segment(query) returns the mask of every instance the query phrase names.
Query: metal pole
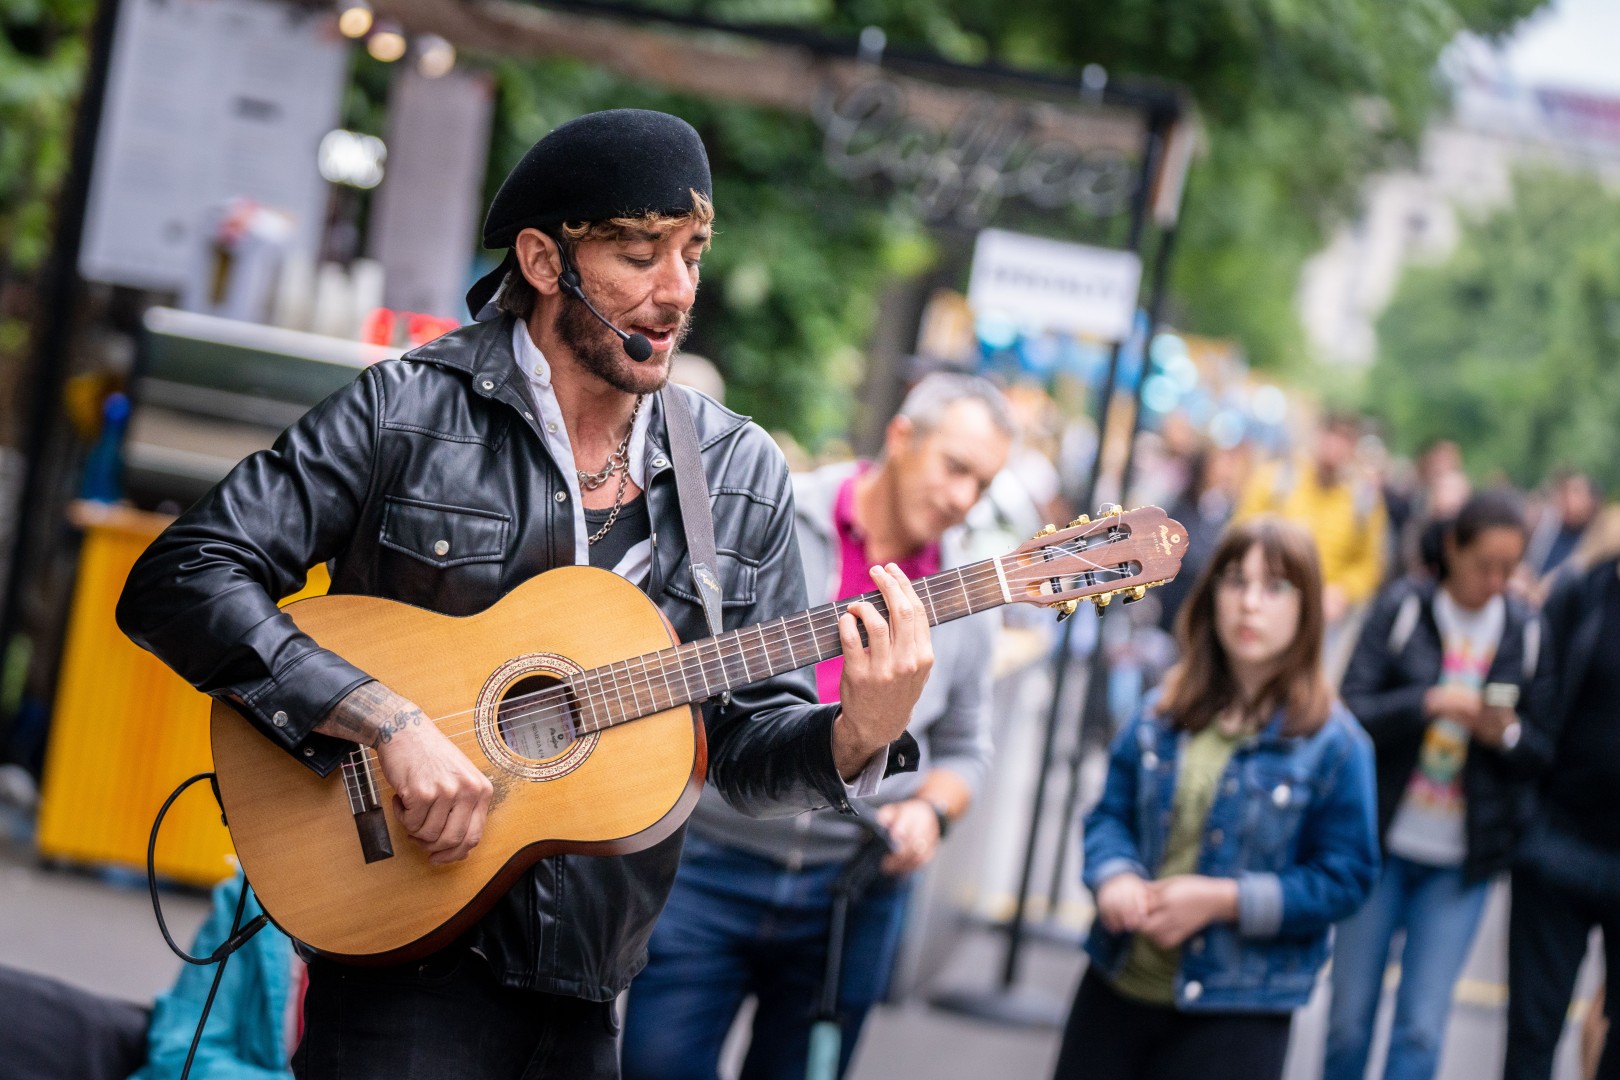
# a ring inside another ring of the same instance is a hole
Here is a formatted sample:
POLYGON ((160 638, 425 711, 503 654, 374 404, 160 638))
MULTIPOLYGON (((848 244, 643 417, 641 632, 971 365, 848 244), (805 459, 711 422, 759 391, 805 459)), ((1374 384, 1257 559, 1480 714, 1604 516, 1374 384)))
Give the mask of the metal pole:
MULTIPOLYGON (((1017 980, 1027 917, 1027 904, 1038 844, 1047 785, 1061 712, 1061 694, 1064 684, 1073 632, 1073 623, 1065 621, 1054 663, 1054 691, 1048 714, 1040 768, 1032 803, 1031 818, 1018 892, 1010 925, 1002 975, 1002 987, 1009 987, 1017 980)), ((1154 123, 1149 129, 1144 150, 1141 184, 1134 196, 1127 247, 1140 255, 1147 216, 1149 191, 1163 147, 1164 133, 1161 123, 1154 123)), ((1098 410, 1097 444, 1082 504, 1089 507, 1099 484, 1104 453, 1104 441, 1109 421, 1114 413, 1113 403, 1123 342, 1116 342, 1111 350, 1098 410)))
MULTIPOLYGON (((1090 659, 1087 688, 1079 730, 1071 756, 1067 789, 1059 822, 1059 831, 1048 897, 1048 911, 1054 911, 1059 901, 1066 865, 1070 832, 1076 824, 1085 735, 1105 722, 1108 699, 1105 686, 1108 675, 1103 637, 1099 630, 1097 646, 1090 659)), ((1163 233, 1155 256, 1141 369, 1135 391, 1135 407, 1120 484, 1121 500, 1128 496, 1134 465, 1137 437, 1142 423, 1143 391, 1149 370, 1151 345, 1160 325, 1170 263, 1177 231, 1173 225, 1163 233)))
MULTIPOLYGON (((1053 763, 1074 624, 1072 619, 1064 621, 1053 663, 1053 692, 1046 720, 1018 889, 1011 917, 1006 927, 1007 937, 999 987, 983 993, 953 993, 936 996, 933 1004, 950 1010, 987 1019, 1034 1026, 1061 1025, 1061 1004, 1054 1009, 1048 1001, 1024 1003, 1013 1000, 1010 992, 1018 980, 1027 922, 1027 907, 1038 850, 1048 782, 1053 763)), ((1137 189, 1133 196, 1126 248, 1140 256, 1147 219, 1151 188, 1164 147, 1168 122, 1166 117, 1156 114, 1150 117, 1137 189)), ((1112 409, 1123 343, 1116 343, 1111 350, 1102 393, 1098 401, 1097 446, 1082 500, 1089 504, 1098 486, 1106 432, 1112 409)))

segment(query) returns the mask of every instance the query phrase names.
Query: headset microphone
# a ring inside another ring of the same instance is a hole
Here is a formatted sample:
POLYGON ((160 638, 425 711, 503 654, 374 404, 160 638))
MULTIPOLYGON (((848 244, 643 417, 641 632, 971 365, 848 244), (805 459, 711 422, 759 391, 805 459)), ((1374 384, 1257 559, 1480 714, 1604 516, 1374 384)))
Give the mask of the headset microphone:
POLYGON ((567 267, 559 276, 559 286, 567 293, 582 302, 590 313, 619 338, 626 355, 638 362, 645 362, 653 355, 653 348, 648 338, 638 333, 627 333, 613 324, 598 312, 584 294, 578 273, 571 267, 567 267))

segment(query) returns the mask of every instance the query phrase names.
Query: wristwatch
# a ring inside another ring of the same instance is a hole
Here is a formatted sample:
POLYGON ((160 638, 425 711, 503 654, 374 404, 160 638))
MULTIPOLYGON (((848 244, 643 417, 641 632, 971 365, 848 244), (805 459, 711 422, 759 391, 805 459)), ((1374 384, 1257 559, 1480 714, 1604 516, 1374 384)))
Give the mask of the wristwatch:
POLYGON ((942 803, 931 799, 921 799, 933 809, 937 819, 939 839, 943 840, 946 836, 952 823, 952 819, 942 803))

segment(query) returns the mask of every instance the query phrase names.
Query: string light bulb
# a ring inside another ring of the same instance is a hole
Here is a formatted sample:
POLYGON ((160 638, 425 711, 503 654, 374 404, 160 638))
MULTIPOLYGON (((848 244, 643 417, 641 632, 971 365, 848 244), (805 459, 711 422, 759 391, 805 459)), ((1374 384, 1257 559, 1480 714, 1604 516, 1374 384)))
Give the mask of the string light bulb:
POLYGON ((392 63, 401 59, 407 52, 408 44, 402 29, 396 24, 390 21, 381 21, 366 40, 367 51, 375 59, 384 63, 392 63))
POLYGON ((447 40, 439 35, 425 34, 415 39, 417 54, 417 67, 420 74, 429 79, 436 79, 448 74, 453 70, 456 62, 456 52, 454 46, 447 40))
POLYGON ((348 38, 356 40, 363 38, 370 32, 374 22, 374 15, 371 6, 363 0, 348 0, 341 9, 338 16, 338 27, 341 34, 348 38))

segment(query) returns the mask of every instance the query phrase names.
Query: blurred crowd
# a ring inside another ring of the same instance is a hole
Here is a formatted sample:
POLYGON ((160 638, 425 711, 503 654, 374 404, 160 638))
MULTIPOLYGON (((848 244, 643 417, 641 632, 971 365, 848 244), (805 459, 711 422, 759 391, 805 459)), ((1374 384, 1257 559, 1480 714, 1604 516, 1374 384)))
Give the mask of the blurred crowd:
MULTIPOLYGON (((1057 1076, 1281 1076, 1290 1011, 1302 1004, 1334 941, 1324 1080, 1364 1080, 1382 994, 1394 996, 1386 1080, 1426 1080, 1438 1073, 1454 989, 1480 924, 1490 883, 1511 878, 1506 1078, 1549 1078, 1591 932, 1601 927, 1608 971, 1620 962, 1620 708, 1612 681, 1620 661, 1620 516, 1588 474, 1561 469, 1527 492, 1494 477, 1474 481, 1456 441, 1436 440, 1408 461, 1392 455, 1370 423, 1352 413, 1326 411, 1283 447, 1208 438, 1177 416, 1136 438, 1127 505, 1162 504, 1192 537, 1180 574, 1134 611, 1132 633, 1108 644, 1116 684, 1123 668, 1145 693, 1109 694, 1116 728, 1106 789, 1084 824, 1085 880, 1099 904, 1089 972, 1074 1003, 1057 1076), (1318 671, 1368 748, 1365 798, 1344 790, 1355 769, 1297 749, 1266 755, 1268 730, 1321 742, 1339 712, 1310 708, 1312 677, 1297 665, 1305 639, 1316 639, 1318 671), (1269 667, 1256 669, 1252 651, 1282 627, 1269 667), (1309 538, 1315 566, 1303 566, 1286 533, 1309 538)), ((1620 1051, 1604 1049, 1603 989, 1585 1014, 1583 1076, 1620 1077, 1620 1051)), ((1023 487, 1030 503, 1061 496, 1038 464, 1023 487)), ((1069 507, 1047 504, 1045 514, 1063 521, 1069 507)))

